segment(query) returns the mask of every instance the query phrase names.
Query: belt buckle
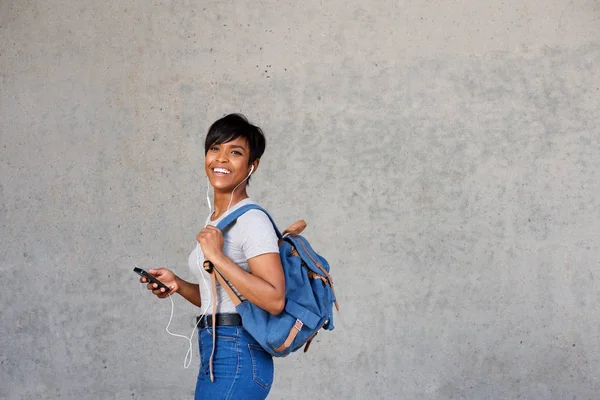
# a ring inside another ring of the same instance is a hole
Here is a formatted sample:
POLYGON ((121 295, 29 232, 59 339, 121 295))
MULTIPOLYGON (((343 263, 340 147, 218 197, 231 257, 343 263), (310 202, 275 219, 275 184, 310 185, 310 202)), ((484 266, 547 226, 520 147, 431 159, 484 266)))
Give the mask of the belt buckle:
POLYGON ((207 315, 203 315, 199 317, 198 318, 197 324, 198 328, 203 329, 208 327, 211 326, 207 315))

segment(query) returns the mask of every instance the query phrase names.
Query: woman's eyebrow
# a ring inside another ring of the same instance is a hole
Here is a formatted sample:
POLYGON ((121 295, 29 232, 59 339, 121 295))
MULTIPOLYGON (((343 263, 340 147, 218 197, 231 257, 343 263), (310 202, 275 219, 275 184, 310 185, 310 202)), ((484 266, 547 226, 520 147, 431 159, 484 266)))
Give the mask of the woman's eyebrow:
POLYGON ((240 145, 232 145, 229 147, 234 148, 236 148, 244 150, 246 150, 246 148, 240 145))

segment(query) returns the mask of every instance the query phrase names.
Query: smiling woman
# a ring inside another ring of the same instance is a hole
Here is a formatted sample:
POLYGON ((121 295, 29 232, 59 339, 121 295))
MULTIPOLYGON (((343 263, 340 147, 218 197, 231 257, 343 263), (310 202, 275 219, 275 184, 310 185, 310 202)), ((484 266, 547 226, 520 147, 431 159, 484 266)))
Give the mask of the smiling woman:
POLYGON ((263 132, 240 114, 230 114, 218 120, 210 127, 205 142, 205 172, 214 190, 214 209, 207 218, 205 224, 196 237, 198 244, 188 258, 189 267, 201 284, 184 281, 168 269, 163 268, 147 271, 173 290, 168 293, 149 282, 148 289, 162 299, 176 292, 201 309, 201 316, 198 320, 198 333, 201 364, 194 399, 265 399, 269 392, 273 381, 273 362, 271 357, 242 326, 240 317, 226 289, 217 282, 214 297, 209 284, 211 275, 202 268, 204 260, 210 260, 229 283, 237 295, 274 315, 280 314, 284 306, 285 281, 280 259, 277 235, 267 215, 258 210, 251 210, 239 217, 234 225, 222 232, 215 226, 227 215, 244 205, 253 203, 246 192, 250 176, 257 171, 266 143, 263 132), (211 314, 214 309, 216 314, 214 320, 211 314))

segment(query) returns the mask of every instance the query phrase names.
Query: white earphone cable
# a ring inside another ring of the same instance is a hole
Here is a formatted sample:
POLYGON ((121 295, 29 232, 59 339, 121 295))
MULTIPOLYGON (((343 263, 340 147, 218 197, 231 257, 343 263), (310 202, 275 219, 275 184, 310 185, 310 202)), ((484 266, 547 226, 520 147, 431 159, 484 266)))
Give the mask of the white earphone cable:
POLYGON ((251 169, 249 173, 246 178, 236 185, 231 194, 230 199, 226 212, 229 211, 235 190, 250 177, 254 169, 254 166, 251 166, 251 169))
POLYGON ((207 188, 206 197, 209 209, 210 215, 212 215, 212 211, 213 213, 211 202, 209 197, 210 187, 210 182, 208 176, 207 177, 207 188))

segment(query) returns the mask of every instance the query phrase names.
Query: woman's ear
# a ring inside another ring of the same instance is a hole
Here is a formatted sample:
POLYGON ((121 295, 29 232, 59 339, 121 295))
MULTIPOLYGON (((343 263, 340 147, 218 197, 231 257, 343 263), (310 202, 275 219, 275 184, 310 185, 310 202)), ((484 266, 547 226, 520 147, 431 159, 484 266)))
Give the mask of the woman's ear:
POLYGON ((257 169, 260 161, 260 159, 256 159, 250 166, 249 174, 255 173, 257 169))

